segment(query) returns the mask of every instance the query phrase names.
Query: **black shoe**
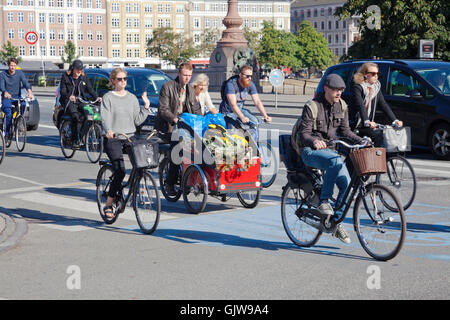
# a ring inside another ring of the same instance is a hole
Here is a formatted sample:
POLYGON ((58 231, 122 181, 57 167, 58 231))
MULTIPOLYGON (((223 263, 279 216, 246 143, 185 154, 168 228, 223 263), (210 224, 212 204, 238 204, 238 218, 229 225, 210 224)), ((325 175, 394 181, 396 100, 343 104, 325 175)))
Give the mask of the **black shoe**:
POLYGON ((80 148, 80 142, 78 141, 76 142, 74 142, 72 148, 74 150, 79 150, 80 148))
POLYGON ((177 195, 177 193, 175 189, 174 185, 166 185, 166 190, 167 194, 171 197, 173 197, 177 195))

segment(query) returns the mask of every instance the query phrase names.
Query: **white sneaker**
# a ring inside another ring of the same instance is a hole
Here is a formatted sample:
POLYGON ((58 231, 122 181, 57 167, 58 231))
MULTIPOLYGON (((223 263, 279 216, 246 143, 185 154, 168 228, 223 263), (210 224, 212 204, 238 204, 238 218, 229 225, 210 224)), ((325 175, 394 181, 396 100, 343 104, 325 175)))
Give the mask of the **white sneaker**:
POLYGON ((351 243, 351 240, 349 235, 345 229, 343 228, 342 224, 338 224, 338 225, 334 233, 333 232, 333 236, 337 237, 338 239, 347 244, 351 243))
POLYGON ((333 208, 332 207, 329 202, 323 202, 319 205, 318 209, 322 215, 330 215, 330 216, 334 214, 333 208))

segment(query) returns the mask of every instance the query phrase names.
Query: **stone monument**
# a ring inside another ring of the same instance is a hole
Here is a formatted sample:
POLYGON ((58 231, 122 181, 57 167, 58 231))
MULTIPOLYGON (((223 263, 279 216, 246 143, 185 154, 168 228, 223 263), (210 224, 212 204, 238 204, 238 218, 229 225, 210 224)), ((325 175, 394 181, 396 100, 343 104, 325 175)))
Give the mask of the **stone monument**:
POLYGON ((223 81, 227 79, 233 75, 238 74, 240 67, 246 64, 253 66, 254 70, 252 80, 258 88, 259 86, 259 73, 257 67, 256 59, 255 55, 248 45, 248 41, 246 40, 240 27, 243 21, 238 12, 238 0, 228 0, 228 10, 227 14, 223 20, 223 23, 227 29, 223 31, 221 39, 217 42, 217 46, 211 55, 210 59, 210 63, 207 70, 210 80, 209 91, 220 91, 221 86, 223 81))

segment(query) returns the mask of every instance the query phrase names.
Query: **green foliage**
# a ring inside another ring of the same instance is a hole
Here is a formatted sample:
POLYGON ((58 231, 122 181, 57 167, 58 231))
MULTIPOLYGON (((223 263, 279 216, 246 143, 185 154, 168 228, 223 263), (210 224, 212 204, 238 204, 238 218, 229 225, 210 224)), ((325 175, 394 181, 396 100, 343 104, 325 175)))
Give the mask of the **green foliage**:
POLYGON ((22 61, 21 57, 18 56, 18 47, 13 46, 11 42, 12 41, 7 41, 7 42, 5 45, 4 43, 0 52, 0 62, 4 64, 6 64, 8 59, 11 58, 17 58, 20 64, 21 60, 22 61))
POLYGON ((369 1, 359 0, 348 0, 342 8, 338 8, 336 15, 343 19, 358 15, 362 16, 359 26, 362 39, 352 45, 349 49, 349 56, 356 58, 366 58, 374 56, 385 58, 417 58, 419 39, 432 39, 435 43, 435 58, 450 60, 450 2, 439 0, 373 0, 369 1), (367 9, 371 5, 379 6, 381 13, 381 29, 372 28, 368 23, 370 16, 367 9))
POLYGON ((217 42, 220 38, 220 31, 217 29, 205 29, 201 36, 201 44, 195 47, 196 51, 196 55, 200 55, 204 57, 209 57, 216 47, 217 43, 217 42))
POLYGON ((61 58, 64 63, 72 64, 73 61, 77 58, 76 53, 76 48, 73 42, 69 40, 65 43, 64 50, 65 56, 62 56, 61 58))
POLYGON ((262 31, 256 30, 252 30, 248 27, 244 27, 243 30, 244 36, 248 42, 248 46, 251 48, 255 55, 257 60, 261 59, 260 58, 261 47, 261 43, 262 31))

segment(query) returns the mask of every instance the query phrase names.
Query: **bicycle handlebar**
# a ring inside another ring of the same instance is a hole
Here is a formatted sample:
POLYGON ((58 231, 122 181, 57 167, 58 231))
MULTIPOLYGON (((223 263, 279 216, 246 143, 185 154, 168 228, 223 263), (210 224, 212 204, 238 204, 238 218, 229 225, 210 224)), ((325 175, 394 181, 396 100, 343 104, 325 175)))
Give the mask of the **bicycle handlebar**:
POLYGON ((369 138, 365 136, 364 138, 363 136, 363 143, 361 144, 356 144, 352 145, 342 140, 338 140, 330 141, 328 142, 333 145, 340 144, 341 144, 348 148, 353 149, 357 149, 367 147, 369 144, 369 138))
POLYGON ((84 100, 84 99, 80 97, 76 97, 76 99, 83 103, 90 104, 94 104, 100 101, 101 98, 99 96, 96 100, 92 101, 84 100))

